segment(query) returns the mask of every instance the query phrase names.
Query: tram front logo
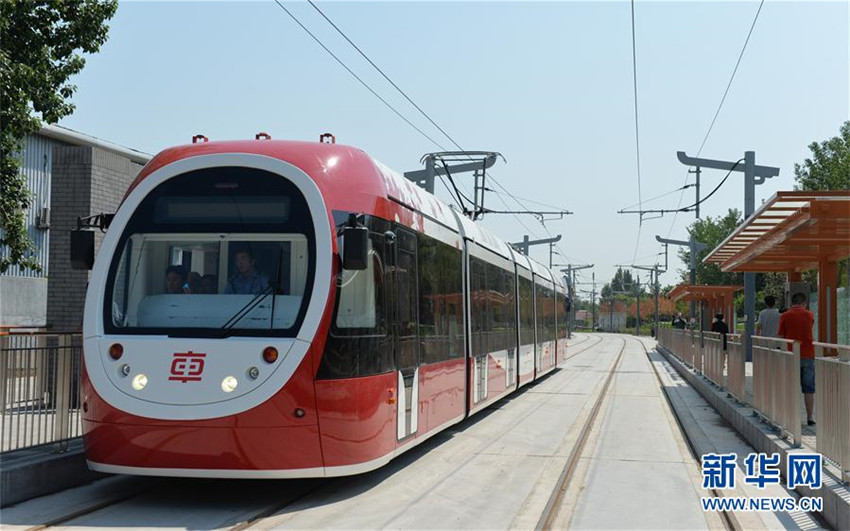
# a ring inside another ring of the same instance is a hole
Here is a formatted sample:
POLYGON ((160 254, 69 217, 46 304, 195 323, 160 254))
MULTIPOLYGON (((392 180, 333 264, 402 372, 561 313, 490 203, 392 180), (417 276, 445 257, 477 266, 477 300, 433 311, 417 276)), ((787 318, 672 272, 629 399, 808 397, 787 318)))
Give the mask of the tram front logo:
POLYGON ((180 353, 174 353, 170 371, 171 375, 168 379, 172 381, 179 381, 183 383, 191 381, 201 381, 204 368, 204 361, 205 353, 195 353, 191 351, 180 353))

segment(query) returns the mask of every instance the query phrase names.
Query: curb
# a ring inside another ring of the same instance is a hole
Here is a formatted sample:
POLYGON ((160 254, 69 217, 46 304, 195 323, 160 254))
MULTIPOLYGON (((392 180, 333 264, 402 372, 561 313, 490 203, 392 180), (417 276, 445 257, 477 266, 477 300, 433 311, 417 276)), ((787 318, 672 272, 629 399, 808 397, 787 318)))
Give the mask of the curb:
POLYGON ((82 439, 69 440, 67 451, 57 454, 51 445, 14 451, 4 455, 0 469, 0 507, 4 507, 34 498, 87 483, 107 476, 107 475, 90 471, 87 466, 84 454, 82 439))

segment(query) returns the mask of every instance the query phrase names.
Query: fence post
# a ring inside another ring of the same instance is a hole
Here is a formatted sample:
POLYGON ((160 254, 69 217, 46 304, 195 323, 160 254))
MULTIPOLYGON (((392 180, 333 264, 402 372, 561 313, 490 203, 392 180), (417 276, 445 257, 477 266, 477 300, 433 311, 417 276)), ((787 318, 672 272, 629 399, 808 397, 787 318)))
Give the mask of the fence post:
POLYGON ((70 385, 72 360, 71 355, 71 343, 70 336, 63 334, 58 337, 56 361, 56 375, 54 384, 55 394, 53 401, 55 405, 54 430, 54 439, 59 440, 55 445, 55 451, 60 452, 67 450, 67 440, 69 436, 70 420, 70 385))
POLYGON ((7 395, 7 379, 9 376, 9 371, 8 366, 11 355, 10 350, 10 336, 5 334, 0 336, 0 414, 5 415, 7 395))
POLYGON ((793 358, 790 382, 791 388, 789 396, 796 398, 792 402, 791 417, 789 421, 791 425, 793 438, 795 447, 800 447, 802 444, 802 425, 800 405, 800 396, 794 390, 798 387, 794 384, 799 380, 801 361, 800 354, 801 343, 796 340, 793 343, 793 358))

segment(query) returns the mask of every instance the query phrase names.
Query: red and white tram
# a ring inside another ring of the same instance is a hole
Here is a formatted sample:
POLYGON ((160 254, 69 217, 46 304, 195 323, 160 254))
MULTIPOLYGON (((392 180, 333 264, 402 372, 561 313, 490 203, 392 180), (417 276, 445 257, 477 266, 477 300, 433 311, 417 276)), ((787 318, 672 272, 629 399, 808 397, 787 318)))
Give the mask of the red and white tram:
POLYGON ((268 140, 211 142, 171 148, 157 155, 134 181, 103 240, 88 289, 84 319, 83 418, 87 461, 92 469, 111 473, 203 477, 268 478, 340 476, 368 471, 554 369, 566 356, 566 289, 561 277, 514 251, 501 240, 358 149, 342 145, 268 140))

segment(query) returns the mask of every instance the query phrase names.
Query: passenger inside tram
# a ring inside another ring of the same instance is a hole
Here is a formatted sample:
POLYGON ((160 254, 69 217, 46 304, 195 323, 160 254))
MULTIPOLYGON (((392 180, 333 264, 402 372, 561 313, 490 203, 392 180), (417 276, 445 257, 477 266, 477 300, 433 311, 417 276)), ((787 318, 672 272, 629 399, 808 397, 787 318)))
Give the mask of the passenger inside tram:
POLYGON ((256 294, 266 289, 269 286, 268 277, 259 273, 256 268, 256 262, 250 247, 238 247, 234 253, 234 260, 238 274, 231 277, 228 281, 224 291, 225 294, 256 294))
POLYGON ((216 294, 218 281, 216 276, 212 274, 206 274, 201 277, 199 288, 199 293, 204 294, 216 294))
POLYGON ((166 293, 171 294, 175 294, 184 293, 184 285, 186 282, 186 271, 182 266, 176 265, 169 265, 166 270, 166 293))

